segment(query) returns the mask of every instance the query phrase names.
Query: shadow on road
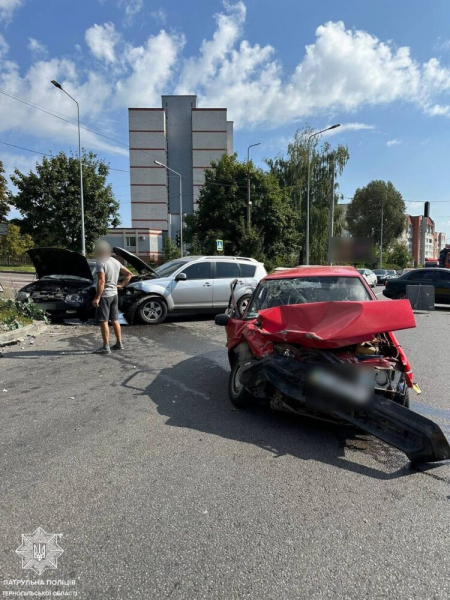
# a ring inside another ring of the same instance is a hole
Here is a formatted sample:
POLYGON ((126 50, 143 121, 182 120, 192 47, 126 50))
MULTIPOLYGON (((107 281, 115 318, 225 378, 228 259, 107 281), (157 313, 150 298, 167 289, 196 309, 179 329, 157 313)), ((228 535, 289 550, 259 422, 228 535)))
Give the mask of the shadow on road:
POLYGON ((122 385, 146 395, 156 404, 160 414, 168 417, 166 425, 192 429, 224 438, 255 445, 273 454, 274 458, 290 455, 302 460, 317 460, 345 470, 382 480, 390 480, 413 473, 405 456, 398 451, 372 437, 359 434, 354 428, 337 426, 305 418, 274 412, 257 405, 244 411, 232 408, 227 393, 228 373, 215 363, 202 356, 188 359, 170 368, 163 369, 145 389, 135 386, 133 380, 140 375, 139 371, 128 377, 122 385), (379 462, 384 468, 379 470, 350 461, 345 455, 346 448, 363 452, 379 462), (396 469, 392 472, 385 472, 389 469, 396 469))

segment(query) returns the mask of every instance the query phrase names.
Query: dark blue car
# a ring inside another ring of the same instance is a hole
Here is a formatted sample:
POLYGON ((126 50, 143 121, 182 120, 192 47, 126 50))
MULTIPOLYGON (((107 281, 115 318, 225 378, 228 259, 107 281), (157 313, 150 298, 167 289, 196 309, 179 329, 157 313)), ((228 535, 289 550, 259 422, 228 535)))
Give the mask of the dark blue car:
POLYGON ((406 287, 409 285, 432 285, 435 289, 435 303, 450 304, 450 270, 442 268, 424 268, 422 269, 417 269, 406 272, 398 278, 387 279, 383 293, 387 298, 396 299, 401 299, 406 298, 406 287))

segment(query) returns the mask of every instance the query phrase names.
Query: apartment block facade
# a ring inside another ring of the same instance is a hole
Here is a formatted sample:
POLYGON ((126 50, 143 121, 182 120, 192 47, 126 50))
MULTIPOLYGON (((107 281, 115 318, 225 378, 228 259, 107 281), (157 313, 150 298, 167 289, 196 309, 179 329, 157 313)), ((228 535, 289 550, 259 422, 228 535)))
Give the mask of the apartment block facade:
POLYGON ((125 249, 156 261, 161 257, 165 236, 175 237, 180 230, 180 177, 154 162, 160 162, 181 175, 182 191, 182 214, 191 214, 196 208, 201 190, 205 180, 205 169, 209 168, 212 161, 219 160, 224 153, 233 154, 233 123, 227 120, 227 108, 199 108, 196 95, 183 96, 162 96, 162 108, 129 108, 130 183, 131 189, 131 229, 117 229, 109 231, 106 239, 111 243, 114 239, 137 243, 125 249))

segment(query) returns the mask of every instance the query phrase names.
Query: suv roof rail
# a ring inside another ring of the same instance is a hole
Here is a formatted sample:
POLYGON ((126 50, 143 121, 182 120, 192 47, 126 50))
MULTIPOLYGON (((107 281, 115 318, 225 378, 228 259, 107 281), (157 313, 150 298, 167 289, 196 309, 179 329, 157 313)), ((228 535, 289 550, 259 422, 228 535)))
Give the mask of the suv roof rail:
POLYGON ((220 255, 222 256, 216 255, 213 255, 209 256, 205 256, 197 257, 197 258, 213 260, 238 260, 247 261, 255 263, 259 263, 256 259, 245 257, 220 255))

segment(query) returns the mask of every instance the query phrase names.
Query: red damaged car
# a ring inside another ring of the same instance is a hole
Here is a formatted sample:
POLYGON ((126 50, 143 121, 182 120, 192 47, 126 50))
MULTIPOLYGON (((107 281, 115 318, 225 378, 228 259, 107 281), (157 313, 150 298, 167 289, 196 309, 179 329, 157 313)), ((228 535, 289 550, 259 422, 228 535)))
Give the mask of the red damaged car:
POLYGON ((252 400, 267 403, 274 409, 340 422, 351 423, 402 450, 414 462, 440 461, 450 458, 450 446, 438 425, 409 409, 409 390, 415 386, 410 364, 392 331, 416 327, 415 319, 408 299, 392 302, 379 301, 358 271, 351 267, 301 267, 273 273, 260 281, 243 315, 234 306, 232 292, 227 313, 216 316, 216 324, 226 326, 228 355, 230 364, 229 395, 234 405, 241 407, 252 400))

